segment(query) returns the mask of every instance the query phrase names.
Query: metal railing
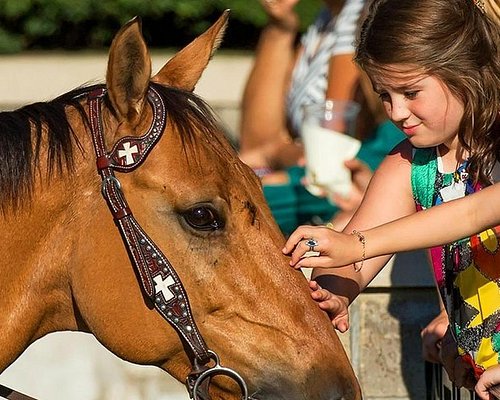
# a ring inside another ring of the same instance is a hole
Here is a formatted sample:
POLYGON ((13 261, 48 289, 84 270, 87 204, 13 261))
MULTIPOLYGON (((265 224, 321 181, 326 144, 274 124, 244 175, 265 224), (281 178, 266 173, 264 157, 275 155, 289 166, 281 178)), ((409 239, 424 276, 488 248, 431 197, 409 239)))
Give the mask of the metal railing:
POLYGON ((477 396, 472 392, 464 388, 459 389, 453 385, 453 384, 449 379, 447 374, 442 365, 425 362, 425 372, 427 392, 426 400, 478 400, 477 396))

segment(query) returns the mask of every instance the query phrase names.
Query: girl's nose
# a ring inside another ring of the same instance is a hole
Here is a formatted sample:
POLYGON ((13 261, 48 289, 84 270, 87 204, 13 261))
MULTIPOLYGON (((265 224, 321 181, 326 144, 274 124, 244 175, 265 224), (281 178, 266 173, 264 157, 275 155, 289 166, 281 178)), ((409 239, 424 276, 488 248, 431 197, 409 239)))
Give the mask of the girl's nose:
POLYGON ((393 100, 391 105, 390 106, 390 111, 389 115, 391 120, 395 122, 400 122, 406 120, 410 115, 411 114, 404 100, 402 98, 401 100, 397 99, 398 100, 393 100))

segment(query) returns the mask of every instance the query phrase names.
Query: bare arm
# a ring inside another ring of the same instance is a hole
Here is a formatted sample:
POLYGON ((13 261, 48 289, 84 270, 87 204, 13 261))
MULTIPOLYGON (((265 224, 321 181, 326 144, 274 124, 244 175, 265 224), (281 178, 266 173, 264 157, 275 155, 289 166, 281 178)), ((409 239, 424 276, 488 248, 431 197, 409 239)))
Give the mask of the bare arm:
POLYGON ((448 243, 471 235, 500 224, 500 184, 495 184, 476 193, 432 208, 364 232, 367 243, 366 251, 367 257, 396 252, 431 247, 448 243))
MULTIPOLYGON (((381 212, 375 219, 375 225, 384 222, 379 226, 371 229, 364 221, 374 212, 369 209, 378 207, 370 199, 373 193, 372 186, 377 185, 375 178, 381 175, 377 171, 360 208, 344 231, 350 233, 354 229, 361 231, 365 239, 364 251, 366 259, 374 257, 445 244, 471 235, 500 224, 500 203, 497 199, 500 195, 500 184, 496 184, 463 198, 451 201, 418 213, 407 212, 406 216, 400 207, 398 219, 391 222, 390 218, 383 222, 380 216, 395 216, 397 212, 381 212)), ((311 227, 309 228, 300 228, 291 235, 287 245, 289 249, 303 238, 318 237, 321 247, 317 248, 326 256, 301 259, 303 246, 297 246, 292 255, 292 265, 318 267, 340 267, 331 271, 349 271, 353 267, 341 267, 361 260, 363 252, 363 246, 357 235, 338 233, 323 227, 311 227)), ((366 267, 358 276, 354 275, 361 289, 379 272, 379 262, 377 257, 374 262, 364 261, 366 267)), ((399 207, 397 203, 385 197, 390 207, 399 207)), ((390 191, 391 196, 402 196, 390 191)), ((323 274, 323 270, 319 270, 319 274, 323 274)), ((381 205, 384 210, 387 205, 381 205)), ((385 166, 390 165, 384 161, 385 166)))
POLYGON ((353 61, 353 54, 340 54, 332 57, 329 63, 329 69, 328 76, 333 78, 328 80, 328 85, 326 95, 326 99, 347 100, 353 100, 355 93, 355 89, 358 83, 360 74, 359 70, 353 61))
POLYGON ((293 9, 298 0, 289 0, 276 3, 276 9, 264 4, 271 20, 266 28, 262 31, 256 51, 254 64, 249 76, 242 99, 241 140, 241 148, 242 158, 245 159, 245 155, 255 150, 269 154, 263 156, 270 157, 276 143, 284 143, 287 137, 285 105, 286 96, 289 86, 291 74, 296 57, 295 39, 298 27, 298 18, 293 9))
MULTIPOLYGON (((290 237, 284 249, 284 253, 291 253, 291 265, 297 268, 304 267, 311 267, 316 268, 313 272, 313 278, 324 288, 335 294, 343 297, 348 305, 367 286, 389 260, 390 256, 380 257, 365 261, 362 269, 359 273, 354 271, 351 263, 362 256, 362 247, 356 236, 348 234, 341 234, 324 227, 310 227, 304 226, 297 229, 290 237), (303 239, 313 237, 318 241, 317 250, 321 252, 319 257, 301 258, 308 249, 304 243, 303 239), (340 268, 331 268, 348 265, 340 268)), ((344 232, 350 232, 355 229, 361 231, 413 213, 415 209, 411 188, 410 179, 411 166, 410 162, 411 146, 405 142, 400 145, 385 159, 372 178, 360 207, 346 227, 344 232)))
POLYGON ((268 136, 275 136, 285 129, 285 101, 295 54, 294 44, 295 32, 283 30, 271 24, 266 27, 261 34, 255 57, 254 65, 247 82, 242 101, 242 108, 241 143, 242 149, 250 149, 270 140, 268 136))
MULTIPOLYGON (((295 63, 303 48, 294 48, 296 29, 289 29, 290 23, 276 23, 286 18, 287 22, 293 14, 293 6, 297 0, 278 0, 275 7, 268 10, 272 17, 270 24, 262 31, 256 53, 255 61, 244 92, 242 104, 240 155, 242 160, 253 167, 268 166, 279 168, 295 165, 303 153, 301 146, 291 141, 291 136, 287 126, 286 96, 289 90, 292 73, 295 63), (279 8, 279 18, 275 15, 279 8)), ((329 62, 328 83, 326 98, 346 100, 353 98, 359 75, 358 69, 352 60, 353 54, 334 55, 329 62)), ((340 10, 331 10, 336 14, 340 10)))

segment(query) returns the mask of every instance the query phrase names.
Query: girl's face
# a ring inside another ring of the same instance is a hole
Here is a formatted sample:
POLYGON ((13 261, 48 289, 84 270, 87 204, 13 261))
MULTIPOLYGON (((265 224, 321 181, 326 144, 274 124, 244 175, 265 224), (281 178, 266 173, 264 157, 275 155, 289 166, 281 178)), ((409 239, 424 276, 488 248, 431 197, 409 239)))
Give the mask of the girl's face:
POLYGON ((409 70, 401 65, 389 65, 389 71, 379 72, 373 80, 374 87, 383 102, 387 115, 405 134, 413 146, 423 148, 438 146, 443 144, 449 149, 456 149, 458 145, 458 139, 457 134, 464 111, 464 107, 462 101, 456 97, 452 93, 442 80, 434 76, 409 70))

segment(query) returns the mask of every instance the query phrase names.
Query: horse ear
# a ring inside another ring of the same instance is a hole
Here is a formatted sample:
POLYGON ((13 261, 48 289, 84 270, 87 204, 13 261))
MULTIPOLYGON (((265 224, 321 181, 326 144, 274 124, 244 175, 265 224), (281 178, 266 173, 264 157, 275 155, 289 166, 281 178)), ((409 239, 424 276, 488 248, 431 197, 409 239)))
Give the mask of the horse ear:
POLYGON ((180 51, 162 67, 162 69, 151 79, 155 82, 165 85, 172 86, 191 91, 193 91, 195 86, 213 54, 220 44, 226 28, 229 15, 229 10, 225 10, 216 22, 205 32, 180 51))
POLYGON ((112 104, 118 115, 121 123, 125 121, 129 123, 131 127, 135 127, 139 121, 145 100, 151 74, 151 61, 149 53, 141 31, 141 20, 136 17, 123 26, 114 38, 110 48, 106 78, 109 97, 112 104))

